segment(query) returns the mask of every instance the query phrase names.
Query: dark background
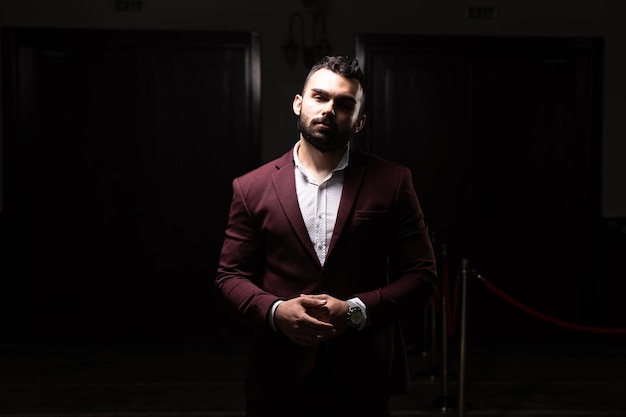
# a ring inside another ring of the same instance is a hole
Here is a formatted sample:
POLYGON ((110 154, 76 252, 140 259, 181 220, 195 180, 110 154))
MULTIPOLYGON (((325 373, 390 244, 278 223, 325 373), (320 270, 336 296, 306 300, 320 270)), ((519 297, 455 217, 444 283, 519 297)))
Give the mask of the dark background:
MULTIPOLYGON (((13 20, 2 25, 2 127, 3 207, 0 215, 3 343, 98 342, 184 342, 244 339, 247 331, 225 315, 215 301, 212 283, 230 196, 230 179, 287 150, 295 139, 289 103, 305 72, 300 61, 294 71, 284 63, 277 29, 258 32, 232 14, 233 27, 247 26, 250 31, 159 27, 146 1, 144 10, 128 14, 106 11, 110 16, 145 19, 157 28, 134 30, 139 22, 104 29, 79 27, 56 21, 55 28, 16 24, 29 15, 13 5, 13 20)), ((378 26, 352 28, 356 36, 345 36, 346 27, 329 32, 339 49, 359 56, 368 74, 368 123, 358 145, 411 166, 442 265, 448 265, 454 291, 462 259, 469 259, 471 267, 523 302, 554 317, 599 329, 626 327, 619 297, 624 291, 625 219, 603 206, 603 201, 620 201, 600 191, 619 180, 603 177, 603 152, 607 62, 613 53, 597 30, 584 34, 570 28, 568 14, 553 23, 553 36, 509 32, 491 27, 487 37, 457 33, 382 33, 378 26)), ((524 314, 491 293, 476 279, 470 278, 469 327, 472 341, 621 342, 624 337, 565 329, 524 314)), ((411 345, 427 341, 429 311, 406 322, 411 345)), ((547 17, 519 13, 520 17, 550 27, 547 17)), ((322 2, 331 24, 340 12, 322 2)), ((302 7, 297 4, 280 9, 284 14, 302 7)), ((597 15, 612 22, 606 9, 597 15)))

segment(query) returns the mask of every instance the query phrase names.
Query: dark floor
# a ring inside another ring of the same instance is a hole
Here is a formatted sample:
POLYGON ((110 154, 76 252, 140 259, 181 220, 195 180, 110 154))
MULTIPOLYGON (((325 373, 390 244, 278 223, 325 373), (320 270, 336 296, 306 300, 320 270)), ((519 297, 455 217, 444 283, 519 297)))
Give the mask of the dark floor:
MULTIPOLYGON (((192 345, 138 344, 73 346, 51 345, 30 346, 0 345, 0 417, 76 417, 81 416, 104 417, 181 417, 242 416, 243 400, 241 394, 246 347, 239 343, 224 343, 218 346, 199 344, 192 345)), ((411 364, 414 374, 413 388, 410 393, 393 399, 394 416, 436 416, 441 414, 456 416, 626 416, 626 350, 623 344, 604 345, 544 345, 536 346, 502 345, 472 346, 467 348, 464 389, 458 390, 459 365, 455 358, 442 362, 417 348, 411 353, 411 364), (449 370, 444 374, 440 371, 441 365, 449 370)))

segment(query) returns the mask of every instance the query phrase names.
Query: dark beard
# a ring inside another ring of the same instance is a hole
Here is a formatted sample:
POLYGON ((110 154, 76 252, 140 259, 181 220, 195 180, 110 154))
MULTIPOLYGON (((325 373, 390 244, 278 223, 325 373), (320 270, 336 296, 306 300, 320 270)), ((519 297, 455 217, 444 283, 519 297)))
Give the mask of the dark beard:
POLYGON ((297 120, 297 126, 299 131, 304 139, 320 152, 324 153, 342 149, 350 142, 354 135, 351 130, 344 131, 340 131, 333 121, 325 120, 324 122, 331 125, 334 129, 330 132, 326 133, 322 133, 314 129, 315 123, 323 120, 317 119, 312 120, 310 125, 305 125, 300 114, 297 120))

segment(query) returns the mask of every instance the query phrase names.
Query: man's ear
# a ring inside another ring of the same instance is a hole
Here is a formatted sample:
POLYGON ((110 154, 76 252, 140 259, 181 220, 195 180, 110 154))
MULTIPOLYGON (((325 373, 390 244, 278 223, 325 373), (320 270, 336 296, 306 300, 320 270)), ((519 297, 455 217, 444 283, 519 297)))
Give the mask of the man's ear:
POLYGON ((365 124, 366 119, 366 115, 363 114, 358 117, 358 118, 354 128, 355 133, 359 133, 363 128, 365 124))
POLYGON ((302 96, 298 94, 296 94, 294 98, 292 106, 294 113, 298 116, 299 116, 301 112, 302 100, 302 96))

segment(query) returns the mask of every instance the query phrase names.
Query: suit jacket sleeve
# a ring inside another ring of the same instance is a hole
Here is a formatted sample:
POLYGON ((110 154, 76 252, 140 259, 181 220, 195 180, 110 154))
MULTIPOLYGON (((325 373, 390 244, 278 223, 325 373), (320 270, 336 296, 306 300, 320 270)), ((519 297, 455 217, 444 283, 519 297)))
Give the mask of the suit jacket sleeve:
POLYGON ((216 282, 226 310, 235 317, 257 329, 265 328, 266 318, 270 306, 280 298, 260 288, 261 274, 265 264, 264 255, 264 244, 246 202, 240 179, 235 179, 232 184, 233 194, 219 265, 218 276, 216 282))
MULTIPOLYGON (((394 182, 394 176, 380 176, 380 180, 385 180, 387 187, 393 190, 392 202, 384 211, 386 231, 380 233, 380 242, 372 242, 363 249, 364 254, 373 249, 371 257, 376 258, 375 252, 385 253, 386 265, 386 272, 374 269, 387 276, 383 278, 377 276, 371 278, 378 281, 378 285, 371 285, 371 289, 364 289, 354 293, 367 305, 371 325, 375 327, 386 326, 403 317, 417 312, 432 300, 436 286, 436 265, 434 252, 421 206, 413 186, 411 172, 403 166, 396 165, 394 182)), ((359 218, 365 218, 373 213, 355 211, 355 224, 359 218)), ((379 189, 385 189, 382 183, 379 189)), ((374 202, 377 197, 371 197, 374 202)))

